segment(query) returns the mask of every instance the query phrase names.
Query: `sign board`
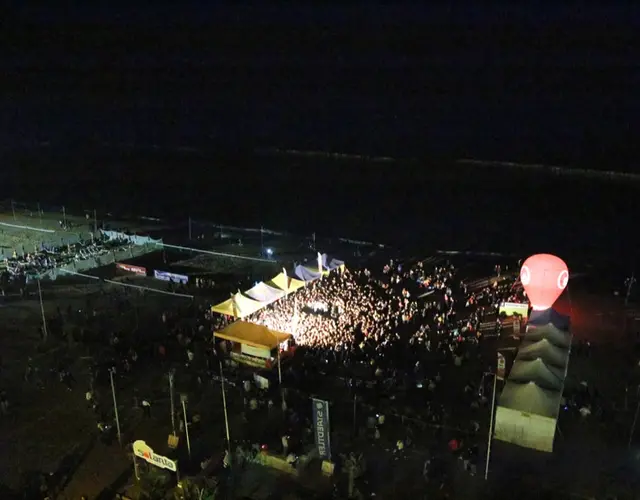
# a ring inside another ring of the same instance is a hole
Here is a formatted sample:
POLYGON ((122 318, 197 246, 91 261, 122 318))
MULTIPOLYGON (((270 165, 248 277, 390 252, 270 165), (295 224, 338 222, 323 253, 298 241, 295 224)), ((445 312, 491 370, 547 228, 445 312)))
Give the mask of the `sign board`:
POLYGON ((497 378, 500 380, 504 380, 506 371, 506 361, 504 355, 498 351, 497 356, 497 378))
POLYGON ((331 460, 330 439, 329 403, 327 401, 318 399, 312 399, 312 409, 314 429, 316 447, 321 460, 331 460))
POLYGON ((189 279, 188 276, 158 270, 154 270, 154 277, 159 280, 172 282, 176 283, 187 284, 189 279))
POLYGON ((168 436, 167 443, 168 447, 173 450, 177 449, 177 448, 179 444, 179 436, 173 434, 169 434, 168 436))
POLYGON ((133 449, 134 455, 142 459, 151 464, 161 468, 167 469, 173 472, 177 471, 177 462, 168 458, 154 453, 152 448, 146 444, 146 441, 138 440, 133 443, 133 449))
POLYGON ((241 346, 241 353, 246 355, 253 356, 260 358, 267 359, 271 358, 271 350, 267 348, 261 348, 248 345, 243 343, 241 346))
POLYGON ((235 352, 230 353, 230 358, 239 363, 257 368, 270 368, 270 364, 269 360, 263 358, 259 358, 235 352))
POLYGON ((514 314, 518 314, 524 318, 528 318, 529 304, 527 303, 520 303, 504 302, 500 304, 499 312, 500 314, 505 313, 507 317, 513 316, 514 314))
POLYGON ((329 461, 324 460, 322 463, 321 469, 323 474, 324 475, 328 476, 332 476, 334 472, 335 466, 336 465, 329 461))
POLYGON ((123 263, 116 263, 116 268, 127 272, 131 272, 139 275, 146 276, 147 272, 146 268, 138 266, 131 265, 123 263))
POLYGON ((513 331, 514 335, 519 335, 521 332, 521 322, 518 318, 518 320, 514 320, 513 325, 513 331))

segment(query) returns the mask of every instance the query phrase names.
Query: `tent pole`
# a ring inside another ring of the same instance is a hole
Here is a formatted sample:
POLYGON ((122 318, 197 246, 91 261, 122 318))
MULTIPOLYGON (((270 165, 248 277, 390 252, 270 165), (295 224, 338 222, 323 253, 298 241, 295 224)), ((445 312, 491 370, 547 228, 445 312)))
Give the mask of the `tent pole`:
POLYGON ((282 380, 281 365, 281 361, 280 346, 278 343, 277 350, 278 348, 277 353, 278 357, 277 359, 278 365, 278 369, 279 385, 282 386, 282 380))
MULTIPOLYGON (((640 411, 640 397, 639 397, 633 421, 631 428, 630 433, 628 444, 628 448, 631 448, 632 443, 634 434, 635 433, 635 429, 640 411)), ((639 396, 640 396, 640 384, 637 389, 637 396, 639 396)))
POLYGON ((489 467, 491 450, 493 430, 494 422, 496 393, 497 377, 497 373, 494 373, 493 392, 492 398, 491 415, 489 432, 488 439, 487 452, 485 470, 485 480, 489 479, 488 478, 489 467))

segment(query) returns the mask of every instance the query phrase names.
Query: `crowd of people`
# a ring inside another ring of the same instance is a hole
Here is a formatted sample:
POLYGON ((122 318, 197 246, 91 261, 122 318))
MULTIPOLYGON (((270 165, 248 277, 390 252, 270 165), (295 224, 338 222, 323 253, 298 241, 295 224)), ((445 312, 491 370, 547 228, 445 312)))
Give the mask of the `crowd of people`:
POLYGON ((99 238, 92 238, 91 240, 45 248, 42 244, 40 249, 36 249, 32 252, 19 253, 14 250, 12 257, 4 259, 2 271, 0 275, 0 283, 5 287, 12 283, 20 284, 37 277, 52 269, 59 268, 73 263, 87 260, 92 258, 97 259, 127 247, 128 243, 122 240, 110 240, 99 238))
MULTIPOLYGON (((450 263, 433 266, 420 261, 409 263, 390 261, 380 269, 337 270, 245 319, 293 334, 294 362, 282 369, 287 398, 260 389, 256 384, 247 392, 247 372, 225 364, 225 377, 229 377, 229 391, 242 386, 247 426, 248 448, 265 443, 265 433, 256 433, 273 414, 285 413, 285 419, 277 418, 278 425, 266 433, 281 442, 284 454, 303 455, 313 444, 308 386, 318 373, 331 375, 325 379, 337 382, 336 399, 346 389, 374 384, 399 397, 405 386, 422 387, 428 404, 423 418, 431 425, 443 425, 447 411, 437 396, 439 387, 448 383, 439 371, 442 361, 459 364, 481 339, 480 325, 505 295, 514 293, 511 280, 502 285, 471 289, 462 278, 458 269, 450 263)), ((79 311, 70 307, 48 318, 49 335, 62 338, 68 337, 103 353, 92 367, 90 379, 76 382, 72 369, 64 364, 55 367, 56 377, 70 390, 77 384, 86 386, 83 395, 96 416, 98 433, 113 438, 108 386, 110 369, 115 368, 119 376, 135 378, 140 371, 149 372, 149 363, 155 363, 163 373, 172 366, 178 368, 178 379, 190 379, 195 390, 201 390, 219 374, 219 361, 225 362, 227 349, 213 342, 211 333, 223 327, 229 319, 213 313, 201 304, 167 306, 154 320, 137 318, 140 313, 125 291, 89 298, 79 311), (127 325, 112 324, 115 319, 125 317, 135 317, 135 332, 127 325)), ((363 434, 373 441, 392 433, 396 453, 399 457, 411 442, 411 435, 401 435, 396 443, 396 433, 385 419, 378 400, 363 389, 360 397, 375 408, 363 416, 363 434)), ((477 381, 470 381, 462 396, 469 405, 486 403, 486 395, 478 395, 477 381)), ((155 401, 152 393, 136 394, 135 404, 148 419, 155 401)), ((36 367, 28 363, 24 381, 31 382, 39 378, 36 367)), ((70 248, 64 253, 72 259, 87 250, 70 248)), ((478 444, 466 439, 469 461, 478 444)), ((93 242, 95 251, 108 248, 104 242, 93 242)), ((478 425, 474 420, 472 427, 477 431, 478 425)))
MULTIPOLYGON (((378 271, 374 269, 336 272, 314 282, 247 318, 274 330, 292 333, 297 355, 304 360, 299 366, 302 373, 293 373, 293 367, 288 370, 294 388, 301 388, 314 371, 321 375, 306 387, 317 392, 319 380, 344 380, 349 390, 357 392, 363 404, 370 408, 363 423, 364 435, 374 442, 386 433, 393 434, 395 453, 401 455, 412 440, 409 421, 403 419, 402 432, 392 432, 384 417, 407 401, 417 411, 411 415, 426 425, 441 428, 446 425, 465 425, 464 447, 456 443, 454 451, 469 472, 475 474, 478 444, 477 436, 483 407, 488 413, 489 391, 482 376, 484 370, 493 370, 494 359, 481 359, 479 345, 483 340, 484 326, 489 322, 491 334, 502 328, 498 312, 499 304, 506 299, 517 301, 524 300, 522 290, 517 288, 515 277, 492 278, 479 287, 472 287, 465 282, 458 269, 450 263, 430 267, 422 262, 402 263, 391 261, 378 271), (470 377, 456 383, 443 377, 443 366, 460 366, 465 362, 473 366, 470 377), (455 411, 446 399, 455 399, 455 411), (454 393, 456 384, 460 386, 460 394, 454 393)), ((305 432, 289 430, 289 434, 314 439, 307 428, 305 432)), ((462 436, 456 436, 455 443, 463 442, 462 436)))
MULTIPOLYGON (((308 351, 324 354, 328 351, 341 364, 357 353, 365 353, 368 360, 380 361, 393 353, 415 357, 419 345, 425 352, 436 352, 443 349, 455 352, 457 345, 467 341, 478 342, 480 326, 488 312, 496 312, 498 305, 506 295, 512 300, 521 300, 521 292, 511 290, 512 282, 472 291, 458 275, 456 267, 450 264, 428 269, 420 261, 408 267, 391 261, 377 274, 368 269, 337 272, 309 284, 304 288, 256 313, 247 319, 275 330, 292 334, 296 345, 307 347, 308 351)), ((408 366, 405 359, 401 366, 408 366)))

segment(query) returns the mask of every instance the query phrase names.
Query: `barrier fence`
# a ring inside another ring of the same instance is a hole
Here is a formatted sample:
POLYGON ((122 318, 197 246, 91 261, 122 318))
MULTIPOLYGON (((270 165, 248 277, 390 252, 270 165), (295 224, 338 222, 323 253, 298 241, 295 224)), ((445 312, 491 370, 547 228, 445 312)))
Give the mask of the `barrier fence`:
MULTIPOLYGON (((195 237, 197 232, 196 226, 204 227, 222 232, 237 232, 247 234, 282 237, 289 236, 301 236, 284 230, 276 230, 265 227, 249 227, 237 226, 207 221, 192 219, 187 216, 179 221, 173 218, 126 214, 108 210, 98 210, 94 208, 80 208, 34 202, 24 202, 13 200, 2 200, 0 204, 0 213, 14 216, 18 225, 30 226, 35 229, 44 228, 59 230, 59 222, 73 219, 71 226, 71 232, 76 227, 84 229, 84 232, 96 230, 101 227, 103 222, 125 221, 144 223, 146 227, 151 224, 160 226, 185 227, 185 239, 193 226, 195 237), (75 221, 77 226, 72 225, 75 221)), ((367 246, 386 247, 386 245, 373 242, 340 237, 334 238, 340 242, 360 246, 367 246)), ((307 236, 312 237, 312 232, 307 236)))
MULTIPOLYGON (((151 252, 156 249, 155 245, 145 245, 141 246, 135 246, 124 249, 118 250, 102 255, 82 260, 75 261, 67 265, 48 270, 38 277, 42 280, 49 280, 54 281, 60 277, 69 277, 70 274, 85 272, 96 268, 114 264, 117 262, 141 256, 151 252)), ((27 283, 32 281, 36 278, 27 276, 27 283)))

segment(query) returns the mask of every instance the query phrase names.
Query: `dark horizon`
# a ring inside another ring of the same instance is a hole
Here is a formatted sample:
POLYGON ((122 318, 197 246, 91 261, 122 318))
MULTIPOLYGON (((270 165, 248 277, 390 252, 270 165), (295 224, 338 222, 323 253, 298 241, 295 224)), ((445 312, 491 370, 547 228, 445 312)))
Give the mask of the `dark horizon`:
POLYGON ((306 8, 206 8, 197 2, 187 2, 183 8, 145 9, 71 9, 69 13, 49 8, 16 11, 16 22, 5 27, 3 102, 5 118, 0 135, 0 150, 27 149, 47 143, 73 151, 74 145, 113 143, 163 147, 210 148, 214 147, 307 149, 379 156, 472 158, 634 172, 638 169, 639 151, 635 137, 640 109, 636 94, 640 81, 637 19, 630 8, 582 8, 578 13, 566 8, 457 9, 404 7, 372 9, 306 8))
POLYGON ((106 210, 197 217, 223 223, 349 237, 366 240, 511 252, 547 246, 575 254, 631 255, 635 252, 620 227, 631 227, 637 214, 635 183, 609 183, 515 173, 508 169, 449 168, 459 158, 638 173, 640 150, 637 140, 640 80, 638 15, 631 9, 614 8, 484 9, 405 8, 365 9, 204 8, 194 1, 182 8, 148 9, 21 10, 3 33, 7 46, 0 63, 5 71, 0 147, 5 167, 2 198, 62 205, 98 205, 106 210), (329 152, 416 160, 410 163, 347 163, 331 159, 267 158, 254 152, 274 149, 329 152), (526 235, 512 229, 528 227, 526 235))

